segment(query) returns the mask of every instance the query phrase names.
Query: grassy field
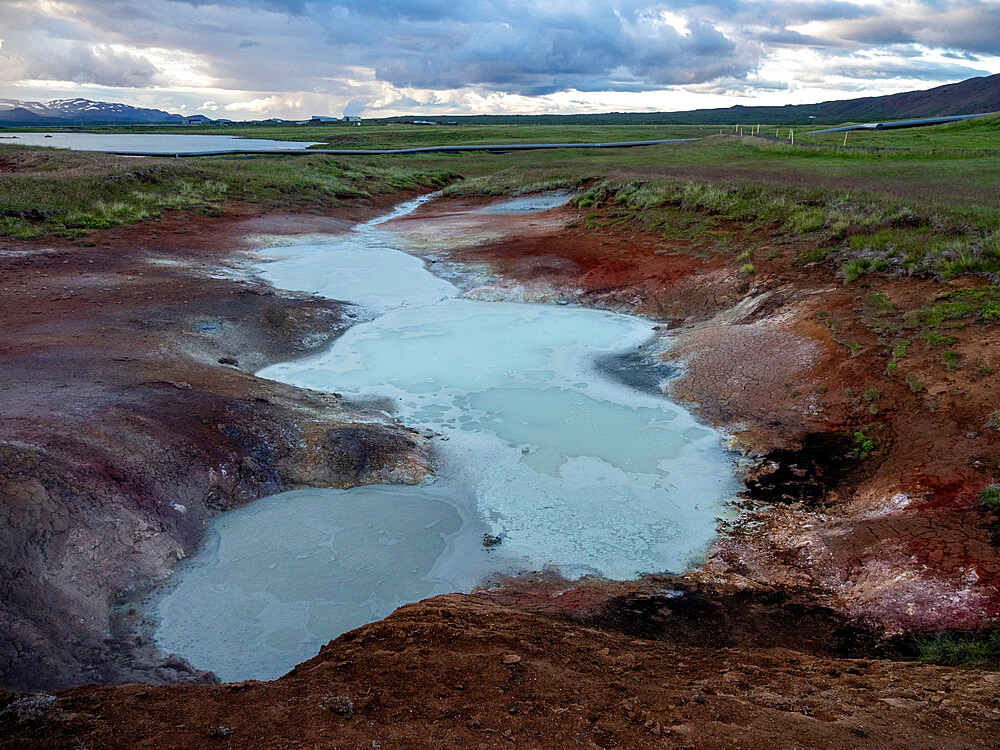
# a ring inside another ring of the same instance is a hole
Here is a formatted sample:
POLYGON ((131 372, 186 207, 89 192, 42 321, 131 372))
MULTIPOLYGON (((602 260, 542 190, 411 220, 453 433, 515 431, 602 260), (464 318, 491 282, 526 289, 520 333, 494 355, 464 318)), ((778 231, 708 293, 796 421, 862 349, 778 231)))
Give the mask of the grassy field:
MULTIPOLYGON (((360 126, 344 123, 332 123, 324 125, 295 125, 207 126, 87 128, 87 132, 104 133, 160 133, 226 135, 247 138, 320 142, 334 148, 383 149, 440 145, 564 142, 572 143, 692 138, 734 132, 733 126, 645 125, 543 125, 433 126, 398 124, 364 124, 360 126)), ((53 133, 59 129, 48 128, 53 133)))
MULTIPOLYGON (((878 148, 903 148, 923 150, 950 149, 969 149, 1000 150, 1000 114, 987 117, 941 125, 893 130, 875 131, 853 131, 846 134, 846 145, 855 147, 878 148)), ((845 133, 818 134, 814 135, 805 130, 797 130, 796 137, 797 142, 831 146, 845 145, 845 133)), ((781 131, 782 137, 787 137, 787 127, 781 131)))
MULTIPOLYGON (((88 128, 86 132, 107 133, 154 133, 226 135, 239 137, 281 140, 313 141, 335 148, 398 148, 440 145, 563 142, 571 143, 694 138, 725 134, 735 136, 739 127, 745 136, 757 127, 756 123, 721 125, 598 125, 594 124, 566 125, 466 125, 452 126, 370 122, 361 124, 333 123, 322 125, 265 125, 233 126, 118 127, 88 128)), ((846 145, 852 147, 927 150, 955 149, 1000 150, 1000 115, 937 126, 885 131, 854 131, 847 134, 846 145)), ((794 128, 796 143, 836 147, 845 145, 845 133, 815 135, 810 132, 826 126, 814 123, 805 125, 787 126, 760 125, 760 135, 788 140, 794 128)))
POLYGON ((5 146, 0 147, 0 234, 25 240, 50 234, 71 238, 85 237, 89 230, 132 224, 155 217, 168 210, 190 210, 219 215, 227 201, 238 200, 258 203, 273 208, 293 206, 324 210, 380 195, 438 188, 456 179, 458 175, 439 169, 389 163, 341 162, 325 157, 198 159, 125 159, 99 154, 5 146))
MULTIPOLYGON (((802 262, 825 263, 847 283, 881 273, 928 275, 950 278, 963 273, 1000 274, 1000 152, 942 150, 878 151, 817 146, 795 146, 762 138, 713 135, 695 142, 632 149, 364 157, 281 156, 127 160, 109 156, 0 146, 0 233, 24 239, 50 233, 76 238, 95 228, 134 223, 176 208, 220 212, 228 200, 256 201, 269 207, 298 206, 322 211, 375 194, 447 186, 452 195, 502 194, 560 187, 592 191, 583 199, 611 206, 625 218, 666 231, 665 222, 676 209, 734 220, 799 236, 817 246, 802 262)), ((520 139, 587 140, 666 136, 668 128, 571 127, 521 128, 520 139)), ((452 132, 457 139, 499 141, 514 137, 504 128, 435 128, 416 132, 432 142, 440 131, 452 132)), ((927 135, 931 139, 956 132, 980 139, 991 137, 994 121, 948 125, 927 135)), ((409 130, 372 129, 365 136, 390 139, 381 146, 414 142, 409 130)), ((315 126, 351 135, 350 126, 315 126)), ((891 138, 908 130, 873 134, 891 138)))

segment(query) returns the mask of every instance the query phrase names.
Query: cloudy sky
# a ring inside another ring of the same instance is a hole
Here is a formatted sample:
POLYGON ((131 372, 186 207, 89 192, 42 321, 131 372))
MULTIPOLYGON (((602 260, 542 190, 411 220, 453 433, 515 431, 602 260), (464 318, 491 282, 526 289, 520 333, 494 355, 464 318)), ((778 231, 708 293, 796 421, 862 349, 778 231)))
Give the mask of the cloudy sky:
POLYGON ((0 0, 0 98, 31 100, 82 97, 241 119, 351 113, 372 116, 399 114, 655 111, 750 104, 799 103, 918 89, 1000 71, 1000 0, 669 0, 139 0, 0 0))

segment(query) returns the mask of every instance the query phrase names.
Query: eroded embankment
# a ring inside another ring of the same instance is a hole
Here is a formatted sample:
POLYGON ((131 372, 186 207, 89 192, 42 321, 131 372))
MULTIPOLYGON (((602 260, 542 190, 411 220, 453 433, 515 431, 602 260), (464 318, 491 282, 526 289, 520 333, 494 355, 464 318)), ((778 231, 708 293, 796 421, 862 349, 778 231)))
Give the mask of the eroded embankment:
MULTIPOLYGON (((867 284, 844 285, 824 264, 799 264, 805 247, 795 238, 708 217, 679 216, 676 232, 653 233, 598 207, 585 212, 569 207, 532 216, 490 215, 456 200, 431 203, 420 214, 387 225, 408 239, 410 247, 483 298, 569 301, 660 318, 672 344, 662 357, 681 372, 667 384, 671 395, 691 403, 698 413, 730 434, 732 445, 747 456, 744 514, 719 540, 703 568, 692 575, 701 580, 804 591, 862 625, 892 634, 992 625, 1000 613, 1000 556, 993 542, 995 518, 977 504, 976 493, 1000 475, 1000 434, 990 422, 996 401, 992 372, 999 364, 987 325, 965 326, 948 366, 930 335, 909 347, 904 368, 888 367, 896 336, 907 335, 903 320, 947 290, 937 280, 887 279, 876 294, 867 284), (740 271, 748 257, 757 265, 751 276, 740 271), (437 221, 422 222, 433 211, 437 221)), ((950 289, 980 285, 976 278, 952 282, 950 289)))
MULTIPOLYGON (((682 371, 670 387, 733 436, 733 443, 751 456, 744 522, 725 532, 702 571, 680 579, 653 578, 621 583, 525 576, 468 596, 448 595, 405 607, 388 618, 345 635, 279 681, 227 685, 80 687, 54 696, 0 696, 1 746, 200 747, 213 743, 251 747, 529 746, 648 747, 985 747, 994 743, 997 675, 878 659, 893 652, 884 632, 990 622, 996 602, 988 517, 973 504, 974 491, 992 478, 996 435, 967 427, 992 400, 988 384, 972 380, 972 368, 940 377, 936 356, 913 349, 908 365, 925 384, 919 393, 887 374, 877 334, 862 322, 870 313, 864 293, 831 279, 826 270, 793 266, 794 250, 766 234, 728 225, 697 239, 671 241, 630 227, 585 228, 572 208, 519 217, 472 214, 456 203, 429 204, 442 222, 397 221, 392 225, 443 272, 488 298, 569 300, 659 317, 675 342, 666 355, 682 371), (757 275, 741 279, 734 257, 747 246, 760 255, 757 275), (855 432, 874 437, 872 448, 861 452, 855 432)), ((932 282, 899 281, 891 297, 922 303, 939 292, 932 282)), ((961 343, 970 356, 989 358, 987 332, 974 328, 961 343)))
POLYGON ((691 643, 638 637, 563 618, 539 615, 485 601, 481 596, 449 595, 402 607, 389 617, 345 635, 279 680, 222 685, 81 687, 53 696, 35 696, 9 705, 0 714, 7 735, 0 734, 0 747, 75 748, 247 747, 258 748, 423 748, 530 747, 765 749, 779 747, 942 749, 995 746, 997 674, 870 659, 851 660, 770 647, 739 632, 730 642, 691 643))
POLYGON ((355 312, 333 301, 279 294, 242 273, 230 257, 255 232, 340 232, 348 222, 302 216, 255 219, 251 209, 233 208, 224 220, 177 215, 132 229, 98 232, 84 245, 61 242, 6 243, 0 249, 3 294, 0 298, 0 539, 0 675, 7 686, 51 689, 87 681, 185 681, 208 678, 146 644, 127 613, 116 623, 109 606, 117 597, 165 576, 173 562, 196 547, 208 518, 227 508, 294 486, 418 481, 427 469, 421 436, 322 394, 304 391, 254 377, 256 368, 318 349, 351 324, 355 312))

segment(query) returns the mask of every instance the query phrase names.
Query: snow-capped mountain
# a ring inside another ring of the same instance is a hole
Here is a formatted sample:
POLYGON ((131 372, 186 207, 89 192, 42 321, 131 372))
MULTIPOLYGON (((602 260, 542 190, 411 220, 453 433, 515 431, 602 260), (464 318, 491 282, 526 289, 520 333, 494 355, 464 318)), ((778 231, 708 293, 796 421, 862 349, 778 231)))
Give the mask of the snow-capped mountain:
POLYGON ((11 99, 0 99, 0 122, 29 124, 58 123, 66 124, 79 123, 106 123, 115 124, 180 122, 183 116, 157 109, 141 108, 120 103, 102 102, 79 98, 53 100, 45 103, 20 101, 11 99))

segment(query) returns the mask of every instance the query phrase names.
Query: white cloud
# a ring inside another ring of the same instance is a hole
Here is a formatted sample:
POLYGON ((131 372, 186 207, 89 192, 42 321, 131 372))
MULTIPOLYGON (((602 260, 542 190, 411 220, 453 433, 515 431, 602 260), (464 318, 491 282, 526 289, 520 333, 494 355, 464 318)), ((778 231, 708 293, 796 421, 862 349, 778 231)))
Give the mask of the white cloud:
POLYGON ((888 93, 1000 70, 1000 3, 982 0, 676 0, 668 4, 647 0, 472 0, 457 4, 443 0, 107 0, 0 0, 0 96, 41 99, 81 95, 180 109, 297 117, 364 109, 367 113, 597 111, 612 109, 677 109, 753 102, 783 104, 851 96, 854 92, 888 93))

